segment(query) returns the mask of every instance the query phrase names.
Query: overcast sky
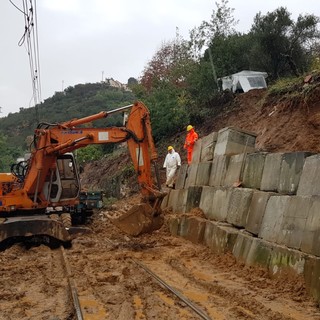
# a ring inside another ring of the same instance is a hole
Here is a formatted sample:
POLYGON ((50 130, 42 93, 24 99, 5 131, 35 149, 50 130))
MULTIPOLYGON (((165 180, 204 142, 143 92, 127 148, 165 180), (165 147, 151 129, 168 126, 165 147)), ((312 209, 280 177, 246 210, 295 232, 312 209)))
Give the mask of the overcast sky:
MULTIPOLYGON (((41 0, 36 2, 38 39, 40 60, 41 100, 51 97, 55 92, 80 83, 98 82, 105 78, 112 78, 126 84, 129 77, 139 78, 144 67, 152 57, 163 41, 172 40, 175 36, 177 26, 184 39, 189 39, 189 31, 200 24, 203 20, 208 21, 214 9, 216 9, 215 1, 208 0, 41 0)), ((26 108, 34 106, 31 76, 27 51, 24 46, 17 45, 24 32, 24 16, 7 0, 0 0, 0 10, 1 14, 0 25, 1 42, 0 77, 0 117, 6 116, 10 112, 18 112, 21 107, 26 108)), ((295 20, 299 14, 313 13, 320 16, 320 0, 229 0, 229 7, 234 8, 234 18, 240 21, 236 28, 238 31, 247 32, 250 28, 256 13, 260 11, 265 14, 282 6, 286 7, 295 20)), ((23 0, 12 0, 21 9, 23 0)))

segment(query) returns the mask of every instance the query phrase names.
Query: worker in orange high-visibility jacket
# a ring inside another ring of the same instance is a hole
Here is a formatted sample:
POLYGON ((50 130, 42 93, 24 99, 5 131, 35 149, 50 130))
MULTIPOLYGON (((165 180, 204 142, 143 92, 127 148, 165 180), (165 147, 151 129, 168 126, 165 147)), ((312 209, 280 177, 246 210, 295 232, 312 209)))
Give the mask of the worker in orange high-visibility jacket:
POLYGON ((198 139, 198 135, 195 131, 194 127, 192 125, 188 125, 187 128, 187 134, 184 145, 184 149, 188 150, 187 151, 187 158, 188 164, 191 164, 193 151, 194 145, 195 143, 198 139))

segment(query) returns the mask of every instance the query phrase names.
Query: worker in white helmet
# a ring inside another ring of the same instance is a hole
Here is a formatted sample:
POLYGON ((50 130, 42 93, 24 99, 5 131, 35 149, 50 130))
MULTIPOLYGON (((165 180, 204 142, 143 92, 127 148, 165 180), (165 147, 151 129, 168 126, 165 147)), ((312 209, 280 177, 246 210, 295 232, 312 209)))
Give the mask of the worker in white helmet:
POLYGON ((166 168, 166 186, 172 188, 174 187, 175 177, 176 173, 178 169, 181 165, 181 160, 180 155, 176 152, 172 146, 168 146, 168 152, 165 159, 163 166, 163 168, 166 168))

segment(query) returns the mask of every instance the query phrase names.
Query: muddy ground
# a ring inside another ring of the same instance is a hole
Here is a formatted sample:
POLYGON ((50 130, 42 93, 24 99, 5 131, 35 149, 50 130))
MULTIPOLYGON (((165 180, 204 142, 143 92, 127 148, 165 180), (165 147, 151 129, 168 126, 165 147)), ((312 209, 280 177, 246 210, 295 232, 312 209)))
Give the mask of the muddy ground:
MULTIPOLYGON (((68 258, 72 276, 78 291, 84 319, 186 319, 273 319, 281 320, 320 319, 320 310, 317 305, 306 292, 302 278, 290 276, 279 279, 271 279, 265 270, 259 268, 247 267, 239 263, 230 255, 216 255, 206 248, 170 235, 166 223, 158 231, 135 238, 126 236, 109 221, 108 216, 126 206, 130 206, 140 200, 135 196, 112 205, 109 211, 104 210, 95 213, 89 227, 92 232, 79 236, 74 240, 71 248, 63 250, 68 258), (148 268, 187 299, 191 301, 202 317, 187 304, 169 291, 146 272, 143 266, 148 268)), ((76 319, 72 308, 70 292, 59 249, 52 250, 43 245, 29 249, 21 245, 14 245, 0 254, 0 320, 32 319, 37 320, 67 320, 76 319)), ((165 214, 167 220, 171 214, 168 210, 165 214)))
MULTIPOLYGON (((69 261, 73 280, 77 287, 83 309, 84 319, 202 319, 193 309, 154 280, 141 266, 146 266, 193 303, 209 319, 271 319, 281 320, 320 319, 320 307, 307 295, 302 278, 289 275, 280 279, 271 279, 265 270, 245 266, 236 262, 231 255, 216 255, 206 248, 170 235, 166 224, 158 231, 135 238, 129 237, 109 222, 108 215, 140 201, 135 193, 138 184, 129 176, 128 157, 120 157, 109 162, 99 162, 88 165, 82 178, 87 187, 100 188, 111 183, 118 187, 113 197, 118 196, 125 198, 94 214, 88 228, 92 231, 75 239, 70 249, 64 249, 69 261), (124 174, 114 177, 115 172, 124 174)), ((65 270, 62 264, 60 249, 53 250, 43 245, 27 249, 22 245, 16 244, 0 253, 0 320, 19 320, 23 319, 42 320, 68 320, 75 319, 65 270)), ((232 105, 226 105, 221 114, 197 127, 200 137, 228 126, 236 127, 257 133, 257 149, 267 151, 305 151, 320 152, 320 99, 319 87, 315 87, 311 95, 289 100, 266 98, 265 90, 255 90, 237 96, 232 105)), ((184 162, 185 154, 181 144, 185 133, 183 132, 170 141, 181 154, 184 162)), ((166 153, 165 146, 160 148, 160 167, 166 153)), ((165 212, 166 220, 173 213, 165 212)))

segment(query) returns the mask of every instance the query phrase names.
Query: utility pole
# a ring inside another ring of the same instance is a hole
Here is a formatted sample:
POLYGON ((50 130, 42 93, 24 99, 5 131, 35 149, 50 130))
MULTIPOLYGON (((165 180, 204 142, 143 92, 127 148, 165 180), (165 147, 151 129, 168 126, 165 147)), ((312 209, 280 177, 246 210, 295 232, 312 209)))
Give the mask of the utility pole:
POLYGON ((102 71, 102 83, 104 80, 104 71, 102 71))
POLYGON ((62 93, 64 90, 64 80, 62 80, 62 93))

